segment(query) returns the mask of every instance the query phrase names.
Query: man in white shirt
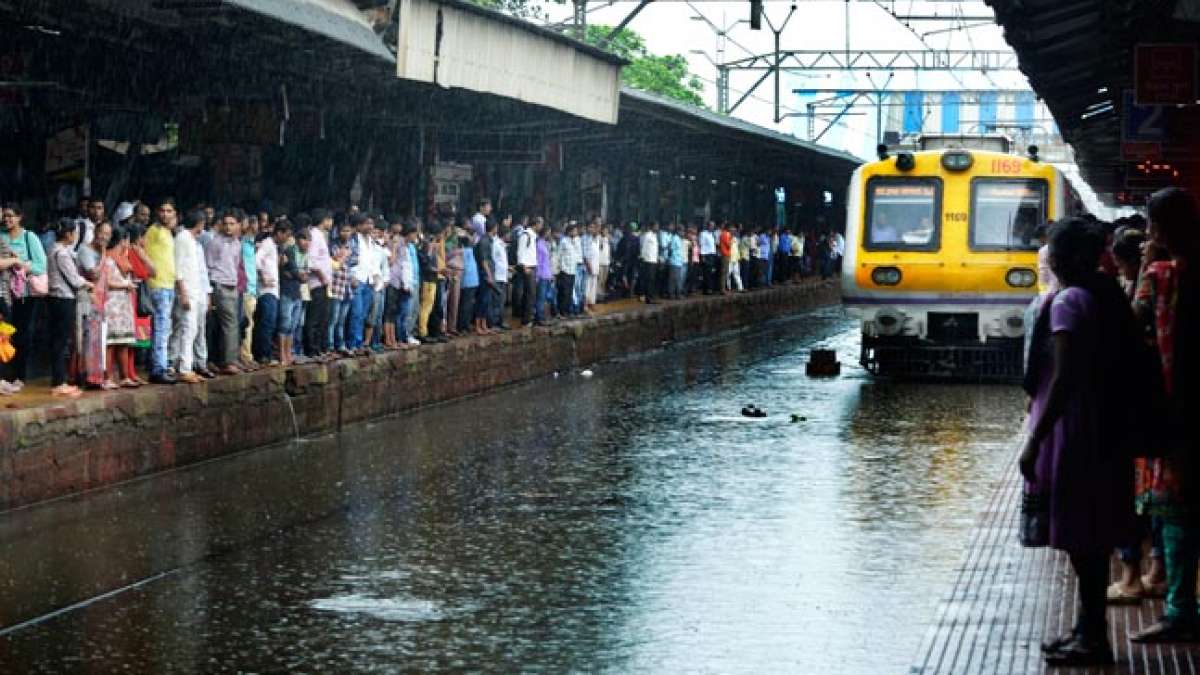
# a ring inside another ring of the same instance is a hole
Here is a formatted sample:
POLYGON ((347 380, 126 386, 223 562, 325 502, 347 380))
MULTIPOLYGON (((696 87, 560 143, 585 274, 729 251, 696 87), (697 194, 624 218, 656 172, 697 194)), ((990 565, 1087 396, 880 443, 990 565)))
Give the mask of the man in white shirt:
POLYGON ((844 256, 846 244, 844 236, 839 232, 834 232, 833 237, 833 246, 834 260, 833 262, 836 270, 840 272, 842 260, 844 256))
POLYGON ((316 359, 328 353, 329 347, 327 337, 330 319, 329 285, 333 278, 332 260, 329 248, 329 234, 333 225, 333 217, 328 211, 318 210, 312 214, 312 224, 309 230, 309 247, 307 252, 308 284, 310 299, 306 306, 303 332, 304 352, 309 359, 316 359))
POLYGON ((196 383, 204 380, 194 372, 196 366, 195 349, 201 318, 208 308, 208 293, 204 286, 207 280, 201 270, 206 267, 205 255, 196 239, 208 221, 203 211, 197 210, 187 215, 184 225, 175 236, 174 252, 176 280, 176 299, 171 340, 171 353, 177 354, 179 360, 177 381, 185 383, 196 383))
POLYGON ((523 327, 533 324, 536 291, 537 243, 537 232, 540 227, 541 219, 536 217, 532 226, 526 225, 517 226, 514 233, 517 260, 514 272, 514 313, 520 316, 523 327))
POLYGON ((485 233, 487 220, 492 211, 492 205, 489 199, 485 198, 479 201, 477 211, 471 218, 470 222, 472 235, 472 244, 478 243, 485 233))
POLYGON ((348 314, 349 330, 346 340, 346 348, 352 351, 363 349, 364 327, 368 311, 373 300, 375 277, 378 273, 379 267, 372 241, 373 221, 364 214, 357 213, 350 216, 350 221, 355 230, 354 239, 354 247, 357 251, 357 257, 351 256, 350 280, 352 289, 350 310, 348 314))
POLYGON ((508 251, 504 238, 512 224, 512 216, 506 216, 502 221, 492 248, 493 258, 493 274, 496 288, 492 303, 489 307, 492 315, 492 325, 501 330, 510 330, 510 326, 504 323, 505 304, 509 275, 508 251))
POLYGON ((277 331, 279 299, 280 295, 279 264, 279 247, 286 243, 291 231, 285 223, 280 223, 271 230, 271 236, 262 239, 257 243, 255 251, 255 264, 258 281, 257 285, 258 297, 255 310, 254 327, 252 342, 252 354, 255 361, 261 364, 269 364, 274 362, 273 353, 278 346, 282 357, 282 346, 276 335, 277 331))
POLYGON ((704 294, 711 294, 717 290, 717 273, 718 261, 716 245, 715 222, 710 220, 701 231, 698 238, 702 268, 702 285, 704 294))
POLYGON ((595 216, 590 223, 582 251, 585 271, 583 296, 583 307, 586 314, 591 315, 597 298, 597 286, 600 264, 601 219, 595 216))
POLYGON ((106 209, 104 201, 99 198, 91 198, 86 200, 86 215, 76 219, 77 238, 73 248, 74 253, 85 247, 90 246, 94 239, 94 232, 97 225, 105 221, 106 209))
POLYGON ((388 223, 382 214, 373 218, 374 229, 371 236, 372 258, 378 266, 372 277, 374 281, 372 285, 373 299, 369 308, 364 337, 364 347, 376 351, 383 351, 382 343, 386 297, 386 288, 391 272, 391 250, 388 244, 388 223))
POLYGON ((648 304, 653 304, 654 293, 657 282, 657 277, 659 258, 658 222, 652 221, 641 236, 639 262, 640 260, 640 275, 643 286, 644 301, 648 304))

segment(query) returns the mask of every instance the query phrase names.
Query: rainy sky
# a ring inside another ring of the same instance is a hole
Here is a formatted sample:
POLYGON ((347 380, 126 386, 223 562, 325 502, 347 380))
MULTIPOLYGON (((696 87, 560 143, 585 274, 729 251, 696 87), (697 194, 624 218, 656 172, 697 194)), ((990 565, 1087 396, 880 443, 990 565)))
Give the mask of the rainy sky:
MULTIPOLYGON (((991 10, 981 2, 923 2, 915 0, 852 1, 800 0, 782 35, 783 49, 842 50, 847 48, 846 12, 849 7, 849 49, 923 49, 926 45, 939 49, 1008 49, 1000 28, 993 23, 968 19, 973 16, 992 16, 991 10), (902 15, 968 16, 966 21, 914 21, 908 29, 887 12, 889 8, 902 15), (946 30, 964 25, 973 26, 968 30, 946 30)), ((649 4, 629 25, 646 39, 651 52, 684 54, 689 60, 692 71, 705 80, 705 101, 715 110, 716 95, 715 80, 719 28, 729 28, 723 61, 771 52, 774 36, 765 24, 761 31, 752 31, 744 20, 750 16, 747 1, 661 0, 649 4)), ((887 88, 893 90, 1028 89, 1028 82, 1021 73, 896 73, 887 88)), ((798 88, 835 89, 875 88, 886 81, 887 73, 874 73, 871 79, 863 73, 826 73, 788 74, 780 86, 785 93, 798 88)), ((766 82, 735 113, 742 119, 803 137, 807 122, 800 118, 786 119, 779 124, 773 124, 772 87, 766 82)), ((869 155, 875 144, 874 115, 847 117, 841 131, 825 141, 833 146, 859 155, 869 155)), ((589 22, 616 26, 636 5, 634 1, 607 2, 590 1, 589 22)), ((731 74, 731 100, 736 100, 757 79, 761 72, 735 72, 731 74)), ((790 2, 766 0, 765 13, 777 27, 789 13, 790 2)), ((567 20, 571 15, 570 5, 543 3, 552 23, 567 20)), ((804 108, 793 95, 785 95, 783 112, 802 112, 804 108)))

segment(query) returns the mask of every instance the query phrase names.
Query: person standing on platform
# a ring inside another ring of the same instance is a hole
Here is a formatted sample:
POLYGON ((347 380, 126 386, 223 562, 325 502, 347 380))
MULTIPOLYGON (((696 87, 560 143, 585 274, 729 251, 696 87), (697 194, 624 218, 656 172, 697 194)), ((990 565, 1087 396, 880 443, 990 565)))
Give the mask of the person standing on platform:
POLYGON ((724 222, 718 237, 719 275, 719 289, 722 294, 727 294, 731 292, 731 278, 736 276, 736 239, 731 231, 730 223, 724 222))
POLYGON ((279 319, 279 311, 281 287, 280 280, 280 252, 290 237, 290 228, 285 222, 268 231, 270 235, 260 240, 256 246, 255 257, 258 296, 255 309, 254 328, 252 334, 252 358, 260 365, 277 365, 283 361, 274 360, 274 353, 278 349, 282 358, 282 346, 275 341, 279 319))
POLYGON ((176 276, 175 263, 175 244, 174 233, 178 217, 175 202, 169 198, 161 201, 157 208, 157 220, 150 226, 145 237, 145 250, 155 272, 147 281, 153 310, 152 333, 151 382, 162 384, 175 384, 175 378, 168 373, 168 343, 172 334, 172 317, 175 301, 176 276))
POLYGON ((209 293, 204 287, 206 276, 202 271, 206 264, 204 253, 196 239, 208 221, 203 211, 195 210, 186 215, 184 223, 175 237, 175 258, 176 298, 173 325, 174 332, 171 337, 172 353, 178 357, 177 370, 177 380, 184 383, 197 383, 204 379, 194 372, 197 365, 195 346, 203 315, 208 309, 209 293))
POLYGON ((522 325, 527 326, 534 322, 537 294, 537 280, 536 276, 538 259, 537 251, 539 234, 544 222, 541 217, 537 217, 514 233, 516 239, 516 267, 514 271, 514 291, 519 284, 519 293, 514 293, 514 313, 519 315, 522 325))
POLYGON ((80 389, 67 383, 67 364, 72 336, 75 332, 76 313, 75 302, 77 294, 91 291, 93 285, 82 277, 78 271, 73 253, 78 231, 76 224, 69 219, 61 219, 55 228, 56 242, 47 260, 49 333, 51 345, 51 394, 56 397, 67 398, 78 398, 82 393, 80 389))
POLYGON ((1076 576, 1079 605, 1074 631, 1042 645, 1044 659, 1051 666, 1088 666, 1113 662, 1105 612, 1110 558, 1114 548, 1129 541, 1137 531, 1133 507, 1133 457, 1120 442, 1130 430, 1119 411, 1126 403, 1126 368, 1097 369, 1090 365, 1123 354, 1127 364, 1134 360, 1123 337, 1130 335, 1136 349, 1138 333, 1129 303, 1113 279, 1096 272, 1104 239, 1083 219, 1071 219, 1056 225, 1051 238, 1052 262, 1065 290, 1045 299, 1033 330, 1024 386, 1031 399, 1026 442, 1020 456, 1019 468, 1025 480, 1026 504, 1022 512, 1042 513, 1047 526, 1022 533, 1026 546, 1049 546, 1067 553, 1076 576))
MULTIPOLYGON (((1200 642, 1196 596, 1197 564, 1200 559, 1200 424, 1196 421, 1200 402, 1200 279, 1195 266, 1200 258, 1200 216, 1193 193, 1180 188, 1167 188, 1154 193, 1148 201, 1149 235, 1154 246, 1165 250, 1168 260, 1157 260, 1148 254, 1134 301, 1142 314, 1152 316, 1166 397, 1166 416, 1163 437, 1166 453, 1155 461, 1155 481, 1151 491, 1153 512, 1162 517, 1162 536, 1167 580, 1166 613, 1162 620, 1131 637, 1134 642, 1200 642)), ((1055 269, 1060 285, 1068 281, 1055 269)))
POLYGON ((327 334, 329 326, 330 303, 328 286, 332 281, 333 271, 329 245, 329 234, 333 225, 332 215, 323 209, 312 213, 312 224, 309 230, 309 240, 306 258, 308 267, 307 280, 309 291, 309 301, 305 310, 304 331, 304 343, 305 355, 311 359, 322 358, 327 352, 327 334))
POLYGON ((643 285, 643 297, 646 304, 654 304, 655 290, 657 282, 657 271, 659 263, 659 247, 658 226, 657 222, 651 221, 645 231, 641 236, 640 255, 640 268, 639 276, 643 285))
POLYGON ((718 269, 717 238, 714 221, 708 220, 698 235, 699 252, 702 268, 702 287, 704 294, 710 295, 717 291, 718 287, 717 280, 718 269))
POLYGON ((538 226, 538 239, 536 243, 537 263, 536 269, 537 287, 535 298, 534 319, 536 325, 543 326, 548 324, 550 305, 553 298, 554 284, 551 230, 539 217, 536 221, 538 226))
POLYGON ((8 203, 2 208, 3 228, 0 237, 20 261, 19 267, 11 268, 25 281, 11 299, 11 322, 16 330, 12 341, 16 351, 10 364, 12 386, 19 391, 27 377, 27 366, 35 351, 34 331, 45 305, 45 289, 34 289, 33 278, 45 279, 47 262, 46 251, 41 240, 23 227, 23 212, 17 203, 8 203))
POLYGON ((228 211, 221 214, 217 232, 205 248, 205 254, 212 291, 212 300, 219 328, 218 343, 210 346, 215 355, 222 374, 235 375, 243 371, 237 366, 239 346, 238 312, 240 277, 242 266, 242 257, 240 237, 240 223, 234 212, 228 211))

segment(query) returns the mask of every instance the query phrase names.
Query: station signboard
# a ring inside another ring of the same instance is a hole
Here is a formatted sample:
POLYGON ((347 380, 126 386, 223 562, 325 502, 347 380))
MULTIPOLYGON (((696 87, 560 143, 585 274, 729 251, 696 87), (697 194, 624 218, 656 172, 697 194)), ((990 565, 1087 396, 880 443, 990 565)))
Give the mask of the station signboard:
POLYGON ((1135 49, 1135 82, 1136 102, 1140 105, 1181 105, 1196 104, 1197 50, 1194 44, 1138 44, 1135 49))
POLYGON ((1137 102, 1134 90, 1124 90, 1123 94, 1121 111, 1122 119, 1122 142, 1151 142, 1160 143, 1167 139, 1167 110, 1162 105, 1144 105, 1137 102))

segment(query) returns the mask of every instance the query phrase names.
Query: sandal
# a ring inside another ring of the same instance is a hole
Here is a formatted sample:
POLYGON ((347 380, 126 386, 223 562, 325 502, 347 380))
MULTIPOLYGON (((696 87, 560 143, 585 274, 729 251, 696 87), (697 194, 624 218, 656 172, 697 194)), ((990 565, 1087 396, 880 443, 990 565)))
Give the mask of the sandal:
POLYGON ((6 381, 0 380, 0 396, 9 396, 14 395, 19 390, 15 388, 10 383, 6 381))
POLYGON ((1173 620, 1168 617, 1164 617, 1148 628, 1130 636, 1130 640, 1135 643, 1144 644, 1173 643, 1184 643, 1200 641, 1200 637, 1197 633, 1194 626, 1173 620))
POLYGON ((1111 646, 1106 639, 1094 640, 1087 640, 1081 637, 1076 637, 1056 650, 1045 654, 1044 659, 1047 665, 1054 667, 1075 667, 1101 665, 1108 665, 1114 663, 1111 646))
POLYGON ((67 385, 61 385, 51 390, 51 395, 60 398, 64 398, 77 399, 82 395, 82 391, 75 387, 67 385))
POLYGON ((120 386, 114 382, 110 380, 106 380, 100 385, 100 389, 107 391, 117 390, 120 386))
POLYGON ((125 388, 136 388, 142 386, 137 382, 130 378, 125 378, 119 382, 119 386, 125 388))
POLYGON ((1143 589, 1139 592, 1132 592, 1117 581, 1108 586, 1106 593, 1106 599, 1108 604, 1117 605, 1128 605, 1139 604, 1145 596, 1145 590, 1143 589))
POLYGON ((1057 652, 1076 639, 1076 633, 1072 632, 1063 635, 1048 642, 1042 642, 1040 647, 1043 653, 1047 653, 1057 652))

